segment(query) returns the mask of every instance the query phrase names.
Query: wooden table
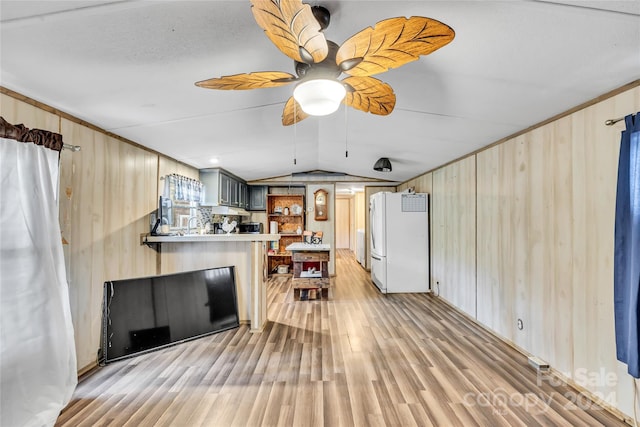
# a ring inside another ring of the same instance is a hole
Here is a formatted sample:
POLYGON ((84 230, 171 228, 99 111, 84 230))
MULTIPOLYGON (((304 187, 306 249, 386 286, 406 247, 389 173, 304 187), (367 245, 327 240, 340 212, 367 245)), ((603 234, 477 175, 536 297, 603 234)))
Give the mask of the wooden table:
POLYGON ((328 269, 328 264, 330 257, 330 244, 316 244, 294 243, 287 246, 286 250, 292 252, 293 271, 292 284, 294 291, 294 298, 297 300, 308 300, 328 298, 328 292, 330 285, 330 281, 328 269))

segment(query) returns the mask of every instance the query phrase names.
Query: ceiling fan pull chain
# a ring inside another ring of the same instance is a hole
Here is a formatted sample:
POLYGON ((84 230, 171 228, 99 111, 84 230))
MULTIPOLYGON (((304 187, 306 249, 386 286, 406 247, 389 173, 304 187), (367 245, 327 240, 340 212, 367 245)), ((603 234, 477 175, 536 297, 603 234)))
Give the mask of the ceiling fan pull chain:
POLYGON ((342 104, 344 104, 345 118, 345 158, 348 158, 348 125, 347 127, 348 120, 347 122, 348 111, 346 102, 342 104))
POLYGON ((297 164, 296 153, 296 149, 297 129, 297 103, 298 102, 294 101, 294 131, 293 152, 293 164, 295 165, 297 164))

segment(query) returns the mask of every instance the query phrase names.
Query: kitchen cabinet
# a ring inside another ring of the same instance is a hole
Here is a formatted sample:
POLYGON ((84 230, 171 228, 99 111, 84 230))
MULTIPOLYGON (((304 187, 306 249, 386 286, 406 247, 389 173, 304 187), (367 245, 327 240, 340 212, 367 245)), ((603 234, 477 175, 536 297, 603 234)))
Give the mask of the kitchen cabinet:
POLYGON ((270 222, 276 222, 280 238, 280 242, 274 242, 268 252, 269 263, 269 271, 274 273, 280 265, 288 265, 291 272, 293 266, 291 253, 286 250, 287 246, 293 243, 301 243, 303 239, 302 233, 305 229, 304 200, 304 195, 290 195, 267 194, 267 226, 270 230, 270 222))
POLYGON ((248 198, 248 210, 255 211, 266 211, 268 186, 253 186, 248 186, 249 193, 248 198))
POLYGON ((219 168, 200 170, 200 179, 203 184, 203 197, 202 206, 225 206, 246 208, 246 190, 242 190, 242 187, 246 188, 246 182, 219 168))
POLYGON ((229 204, 227 205, 234 207, 239 207, 239 182, 233 178, 229 177, 229 204))
POLYGON ((223 173, 220 173, 219 178, 219 204, 222 205, 229 206, 231 199, 231 178, 227 175, 223 173))
POLYGON ((238 207, 244 209, 249 209, 249 203, 248 186, 246 183, 242 182, 238 182, 238 207))

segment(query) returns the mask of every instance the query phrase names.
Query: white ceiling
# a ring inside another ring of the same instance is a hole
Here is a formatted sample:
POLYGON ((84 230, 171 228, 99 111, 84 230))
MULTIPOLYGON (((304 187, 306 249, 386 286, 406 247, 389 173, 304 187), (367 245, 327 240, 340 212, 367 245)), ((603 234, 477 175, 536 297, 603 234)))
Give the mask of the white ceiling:
POLYGON ((394 181, 406 180, 640 78, 640 1, 481 1, 309 1, 328 8, 333 16, 325 37, 339 44, 362 29, 384 19, 397 16, 425 16, 442 21, 455 29, 456 37, 449 45, 412 63, 376 76, 392 86, 397 96, 396 109, 386 118, 344 108, 329 117, 310 117, 294 127, 281 126, 283 104, 291 95, 294 86, 246 91, 216 91, 195 87, 194 82, 212 77, 256 71, 282 71, 294 73, 293 63, 269 41, 255 22, 247 1, 1 1, 1 85, 198 168, 212 167, 209 158, 219 158, 219 165, 248 181, 312 170, 323 170, 394 181), (389 157, 394 165, 391 173, 374 172, 371 167, 379 157, 389 157))

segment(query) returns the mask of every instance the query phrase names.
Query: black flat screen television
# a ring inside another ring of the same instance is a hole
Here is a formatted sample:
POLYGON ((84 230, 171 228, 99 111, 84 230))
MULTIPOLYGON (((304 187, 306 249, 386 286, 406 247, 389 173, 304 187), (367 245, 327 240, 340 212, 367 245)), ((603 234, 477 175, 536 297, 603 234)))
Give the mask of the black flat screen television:
POLYGON ((102 339, 102 362, 107 363, 210 334, 238 327, 239 323, 234 266, 141 278, 110 281, 104 283, 102 339))

